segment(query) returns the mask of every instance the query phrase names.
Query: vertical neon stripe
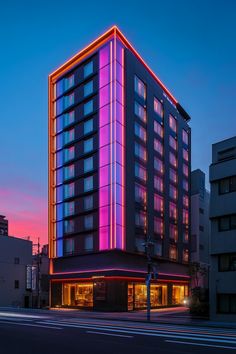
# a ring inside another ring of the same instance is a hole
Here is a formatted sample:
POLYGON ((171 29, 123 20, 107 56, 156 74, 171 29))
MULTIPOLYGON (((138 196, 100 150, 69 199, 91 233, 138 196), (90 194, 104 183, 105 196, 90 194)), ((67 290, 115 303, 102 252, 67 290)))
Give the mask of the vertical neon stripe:
POLYGON ((113 51, 112 40, 110 43, 110 247, 108 248, 112 249, 113 247, 113 241, 112 237, 113 233, 113 170, 112 172, 113 166, 113 147, 112 143, 113 139, 112 118, 113 113, 112 100, 112 87, 113 83, 112 79, 113 65, 112 58, 113 60, 112 49, 113 51))

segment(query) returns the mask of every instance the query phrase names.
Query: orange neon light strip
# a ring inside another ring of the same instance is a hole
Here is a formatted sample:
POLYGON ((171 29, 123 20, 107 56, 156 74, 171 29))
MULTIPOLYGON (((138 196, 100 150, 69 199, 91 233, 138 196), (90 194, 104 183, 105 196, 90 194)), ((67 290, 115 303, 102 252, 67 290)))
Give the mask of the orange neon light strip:
POLYGON ((68 60, 61 66, 50 74, 49 77, 54 83, 58 78, 58 77, 62 75, 66 72, 71 69, 87 56, 93 52, 110 38, 117 35, 124 45, 126 47, 132 51, 134 55, 138 58, 145 67, 162 88, 169 97, 176 105, 178 102, 176 99, 167 88, 163 83, 151 69, 144 60, 138 53, 118 28, 117 26, 113 26, 83 49, 68 60))

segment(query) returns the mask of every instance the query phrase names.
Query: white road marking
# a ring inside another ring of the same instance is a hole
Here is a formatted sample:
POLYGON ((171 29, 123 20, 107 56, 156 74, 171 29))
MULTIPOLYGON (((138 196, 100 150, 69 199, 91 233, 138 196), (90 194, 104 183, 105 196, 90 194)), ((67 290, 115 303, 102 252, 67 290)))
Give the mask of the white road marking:
POLYGON ((14 324, 20 326, 38 327, 42 328, 55 329, 61 330, 64 328, 54 326, 42 325, 38 324, 26 323, 22 323, 10 321, 0 321, 0 324, 10 324, 10 325, 14 324))
MULTIPOLYGON (((128 329, 124 327, 122 328, 116 328, 100 326, 100 327, 93 325, 78 325, 59 322, 57 322, 58 325, 68 327, 76 328, 93 329, 100 330, 102 329, 111 332, 125 333, 132 334, 151 336, 171 338, 186 339, 190 339, 198 341, 215 342, 232 344, 236 344, 236 337, 235 339, 230 337, 224 336, 217 336, 213 335, 210 339, 208 335, 199 334, 199 335, 195 334, 192 334, 192 333, 188 335, 187 333, 183 334, 177 332, 169 333, 171 334, 166 334, 166 332, 160 331, 141 330, 135 329, 135 330, 128 328, 128 329)), ((37 323, 55 324, 54 322, 50 321, 47 321, 43 322, 39 322, 37 323)))
POLYGON ((133 336, 124 335, 114 334, 102 332, 88 331, 86 331, 86 333, 95 334, 102 335, 111 336, 120 337, 129 338, 133 338, 133 336))
POLYGON ((180 344, 189 345, 201 346, 208 347, 212 347, 226 349, 231 349, 236 350, 236 347, 223 346, 215 345, 205 344, 201 343, 187 342, 181 341, 165 340, 165 342, 180 344))

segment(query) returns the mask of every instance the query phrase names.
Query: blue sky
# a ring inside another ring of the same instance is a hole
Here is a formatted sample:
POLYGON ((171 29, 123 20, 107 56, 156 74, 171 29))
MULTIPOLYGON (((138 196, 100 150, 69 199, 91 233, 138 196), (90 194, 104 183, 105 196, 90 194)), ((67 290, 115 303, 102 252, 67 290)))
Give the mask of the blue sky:
POLYGON ((211 159, 211 143, 236 135, 236 23, 235 19, 236 1, 232 0, 218 1, 203 0, 197 1, 174 0, 166 1, 116 1, 44 1, 13 1, 0 5, 0 26, 1 46, 0 67, 1 75, 0 98, 1 105, 0 118, 0 214, 7 214, 11 220, 11 233, 39 236, 46 242, 46 222, 42 221, 46 218, 47 210, 47 75, 71 56, 114 24, 118 25, 130 41, 191 116, 192 140, 192 169, 199 168, 208 174, 208 169, 211 159))

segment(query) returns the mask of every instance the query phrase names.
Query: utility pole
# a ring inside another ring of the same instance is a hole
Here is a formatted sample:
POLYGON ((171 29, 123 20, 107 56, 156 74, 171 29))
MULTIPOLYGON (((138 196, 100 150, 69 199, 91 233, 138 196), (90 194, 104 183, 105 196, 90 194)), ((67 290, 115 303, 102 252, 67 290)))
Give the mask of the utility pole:
POLYGON ((145 243, 144 244, 146 252, 147 260, 147 274, 146 278, 147 296, 147 321, 150 321, 151 317, 151 300, 150 291, 152 272, 152 257, 151 257, 153 245, 154 245, 153 241, 152 241, 150 236, 147 236, 147 239, 145 243))
POLYGON ((40 247, 40 238, 38 238, 38 242, 32 245, 36 248, 36 254, 35 252, 36 260, 36 268, 37 274, 36 279, 36 283, 37 301, 37 308, 40 308, 40 297, 41 281, 40 266, 41 262, 40 247))

